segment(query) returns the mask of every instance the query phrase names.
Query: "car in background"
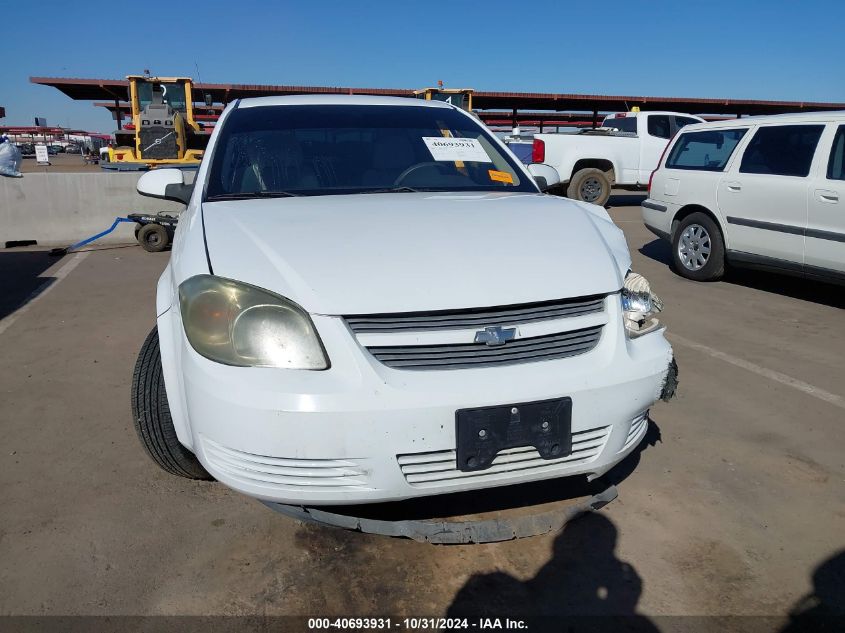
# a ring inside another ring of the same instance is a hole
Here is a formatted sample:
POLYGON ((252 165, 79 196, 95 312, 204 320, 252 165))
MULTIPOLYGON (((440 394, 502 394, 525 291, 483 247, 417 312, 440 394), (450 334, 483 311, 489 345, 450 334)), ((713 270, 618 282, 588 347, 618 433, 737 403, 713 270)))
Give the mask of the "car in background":
POLYGON ((35 155, 35 144, 31 143, 18 143, 17 146, 21 153, 22 157, 30 157, 35 155))
POLYGON ((648 197, 642 204, 643 221, 651 231, 670 242, 675 271, 687 278, 700 281, 719 279, 724 273, 726 264, 765 269, 845 284, 845 112, 819 112, 748 118, 686 127, 671 143, 652 176, 648 197))
POLYGON ((155 312, 157 323, 141 349, 133 376, 132 407, 137 434, 150 457, 166 471, 186 477, 214 478, 239 491, 268 502, 314 505, 378 502, 488 488, 566 476, 599 477, 632 452, 647 433, 649 407, 674 393, 677 366, 656 314, 661 306, 645 279, 633 273, 625 237, 603 208, 543 194, 557 179, 549 166, 524 166, 472 114, 444 102, 385 97, 322 95, 237 100, 224 110, 192 185, 179 169, 155 169, 138 179, 139 194, 184 202, 170 260, 159 281, 155 312))
POLYGON ((524 165, 528 165, 532 163, 533 147, 533 139, 518 138, 505 138, 504 142, 511 151, 524 165))
POLYGON ((65 152, 65 146, 58 144, 54 144, 48 147, 52 150, 52 153, 56 154, 65 152))
POLYGON ((532 162, 548 164, 557 170, 565 186, 562 190, 567 197, 600 205, 606 204, 613 186, 636 190, 645 189, 649 178, 670 138, 687 125, 703 122, 700 117, 674 112, 649 111, 645 112, 627 112, 610 114, 603 121, 600 128, 583 130, 573 134, 535 134, 532 162))
POLYGON ((75 144, 68 144, 65 148, 65 152, 69 154, 82 154, 82 146, 75 144))

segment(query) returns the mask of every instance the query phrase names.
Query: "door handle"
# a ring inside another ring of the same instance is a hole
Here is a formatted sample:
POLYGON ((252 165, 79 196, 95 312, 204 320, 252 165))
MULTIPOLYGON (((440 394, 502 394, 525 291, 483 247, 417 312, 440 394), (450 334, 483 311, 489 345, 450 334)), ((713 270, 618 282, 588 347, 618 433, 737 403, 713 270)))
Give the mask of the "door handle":
POLYGON ((741 184, 738 182, 730 182, 725 184, 727 188, 729 192, 740 192, 741 190, 741 184))
POLYGON ((839 196, 837 192, 828 190, 816 190, 816 196, 821 202, 836 203, 839 201, 839 196))

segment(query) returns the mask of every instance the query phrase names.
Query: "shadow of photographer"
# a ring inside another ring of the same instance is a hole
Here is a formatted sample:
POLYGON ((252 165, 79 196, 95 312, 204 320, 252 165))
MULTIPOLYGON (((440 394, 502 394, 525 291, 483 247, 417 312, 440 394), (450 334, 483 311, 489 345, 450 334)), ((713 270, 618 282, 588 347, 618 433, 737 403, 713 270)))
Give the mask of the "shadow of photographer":
POLYGON ((562 627, 561 616, 568 616, 566 629, 578 630, 577 622, 592 630, 617 630, 624 621, 624 631, 659 631, 647 617, 635 613, 642 590, 642 580, 632 565, 617 558, 615 551, 618 536, 617 527, 602 513, 591 513, 568 523, 554 540, 552 557, 533 578, 523 582, 504 572, 475 575, 459 590, 447 612, 447 617, 516 617, 530 621, 530 631, 550 630, 560 631, 562 627))
POLYGON ((812 574, 813 592, 799 600, 790 613, 789 622, 780 633, 794 633, 834 631, 845 631, 845 549, 837 554, 820 564, 812 574))

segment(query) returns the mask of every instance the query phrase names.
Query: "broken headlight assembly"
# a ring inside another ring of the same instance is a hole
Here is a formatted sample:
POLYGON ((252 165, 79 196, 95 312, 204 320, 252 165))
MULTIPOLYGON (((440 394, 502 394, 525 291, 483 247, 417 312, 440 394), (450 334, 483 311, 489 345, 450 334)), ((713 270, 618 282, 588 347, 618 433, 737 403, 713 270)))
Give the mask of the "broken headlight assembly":
POLYGON ((327 369, 329 364, 320 339, 308 314, 300 307, 287 299, 251 285, 210 275, 198 275, 183 282, 179 288, 180 307, 184 330, 191 345, 202 356, 222 364, 245 367, 268 367, 311 370, 327 369))
POLYGON ((635 338, 654 331, 661 327, 656 315, 663 309, 663 302, 652 292, 648 281, 641 275, 628 271, 621 292, 621 300, 623 315, 623 319, 626 335, 630 338, 635 338))

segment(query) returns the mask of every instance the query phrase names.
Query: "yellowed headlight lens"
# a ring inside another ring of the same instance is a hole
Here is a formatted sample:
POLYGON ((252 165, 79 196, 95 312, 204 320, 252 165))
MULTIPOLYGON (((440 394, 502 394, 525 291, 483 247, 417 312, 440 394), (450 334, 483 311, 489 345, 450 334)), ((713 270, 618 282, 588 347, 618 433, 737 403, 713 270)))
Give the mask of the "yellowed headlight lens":
POLYGON ((262 289, 243 283, 210 275, 198 275, 183 282, 179 289, 181 314, 187 338, 194 349, 207 358, 227 365, 319 370, 328 368, 328 360, 312 322, 307 313, 291 301, 262 289))

